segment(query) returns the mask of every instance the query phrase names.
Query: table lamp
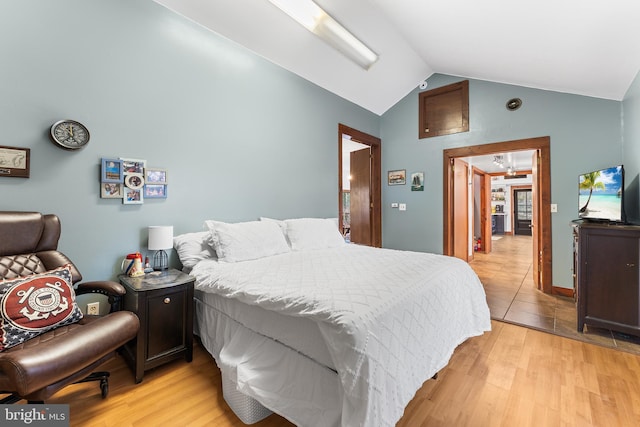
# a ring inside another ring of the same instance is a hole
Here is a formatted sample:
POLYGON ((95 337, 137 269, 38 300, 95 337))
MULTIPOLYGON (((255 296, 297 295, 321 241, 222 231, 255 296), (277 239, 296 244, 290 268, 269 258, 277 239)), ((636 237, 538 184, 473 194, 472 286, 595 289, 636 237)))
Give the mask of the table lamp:
POLYGON ((148 249, 156 251, 153 257, 153 266, 154 270, 161 271, 168 269, 168 257, 165 250, 173 248, 173 226, 148 226, 148 249))

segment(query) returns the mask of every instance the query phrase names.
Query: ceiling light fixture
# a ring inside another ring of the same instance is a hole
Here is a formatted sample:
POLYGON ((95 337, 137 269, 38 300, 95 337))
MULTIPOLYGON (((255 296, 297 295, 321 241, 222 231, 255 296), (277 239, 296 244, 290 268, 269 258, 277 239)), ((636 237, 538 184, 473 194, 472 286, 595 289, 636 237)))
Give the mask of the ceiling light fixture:
POLYGON ((366 70, 368 70, 378 59, 378 55, 370 49, 336 21, 315 3, 311 0, 268 0, 273 4, 279 8, 300 24, 318 36, 330 45, 366 70))

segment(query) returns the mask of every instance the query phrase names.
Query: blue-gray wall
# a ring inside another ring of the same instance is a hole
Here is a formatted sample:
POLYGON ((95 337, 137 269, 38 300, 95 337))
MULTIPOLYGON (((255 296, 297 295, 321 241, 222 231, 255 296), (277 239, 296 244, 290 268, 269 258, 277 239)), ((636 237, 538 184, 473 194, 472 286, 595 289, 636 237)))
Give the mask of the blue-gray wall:
MULTIPOLYGON (((549 136, 551 143, 551 175, 552 203, 558 204, 558 212, 552 215, 553 285, 561 287, 572 287, 571 269, 572 263, 570 221, 577 218, 578 200, 577 186, 579 174, 600 168, 618 165, 622 160, 621 102, 612 101, 474 80, 469 81, 469 132, 424 139, 418 139, 418 90, 413 91, 383 115, 381 122, 381 134, 383 151, 383 175, 387 170, 406 169, 408 177, 412 172, 425 171, 425 192, 410 192, 410 186, 383 186, 383 243, 388 247, 441 253, 443 245, 442 224, 442 209, 443 187, 442 177, 443 149, 545 136, 549 136), (508 99, 519 97, 524 102, 520 109, 513 112, 506 110, 505 105, 508 99), (407 203, 407 210, 403 212, 390 207, 391 202, 407 203)), ((428 89, 440 87, 464 79, 437 74, 428 79, 428 89)))
MULTIPOLYGON (((627 166, 627 182, 636 181, 640 165, 638 78, 624 103, 470 80, 470 132, 421 140, 417 138, 418 90, 413 91, 381 117, 339 98, 147 0, 4 0, 0 5, 0 124, 3 130, 0 145, 31 148, 31 178, 0 178, 0 209, 54 212, 62 218, 63 232, 60 246, 77 264, 88 280, 115 276, 118 259, 127 252, 145 250, 147 225, 173 224, 177 233, 200 229, 204 219, 249 220, 261 217, 337 216, 337 132, 338 122, 383 138, 383 246, 434 252, 442 252, 442 149, 540 136, 551 136, 552 202, 558 204, 559 212, 553 215, 553 285, 571 287, 571 252, 570 221, 576 217, 578 174, 622 162, 627 166), (146 158, 148 165, 167 169, 170 182, 167 200, 148 200, 142 205, 127 205, 97 197, 100 157, 146 158), (78 152, 66 152, 53 146, 46 135, 52 123, 66 117, 86 123, 92 134, 90 145, 78 152), (386 170, 425 171, 425 192, 411 192, 409 186, 386 186, 386 170), (517 112, 508 112, 504 106, 511 97, 520 97, 525 104, 517 112), (408 203, 406 213, 390 208, 390 202, 408 203), (621 116, 623 104, 626 122, 623 147, 621 116)), ((461 80, 453 76, 435 75, 428 80, 430 89, 461 80)))
MULTIPOLYGON (((379 117, 294 75, 148 0, 4 0, 0 4, 0 145, 31 148, 31 177, 27 179, 0 177, 0 210, 30 210, 59 214, 63 227, 60 248, 76 263, 86 279, 113 278, 121 255, 138 250, 146 251, 146 226, 173 224, 177 233, 201 229, 204 219, 251 220, 260 217, 337 216, 338 168, 337 154, 338 122, 374 135, 379 135, 379 117), (99 199, 99 165, 101 157, 125 157, 146 159, 148 165, 168 169, 168 200, 148 200, 142 205, 124 205, 115 200, 99 199), (64 117, 84 122, 91 132, 90 144, 79 152, 66 152, 54 146, 46 136, 52 123, 64 117)), ((171 253, 173 265, 177 262, 175 253, 171 253)))
POLYGON ((634 81, 628 90, 623 101, 623 160, 625 167, 625 202, 628 219, 634 223, 640 224, 640 185, 639 181, 640 165, 640 73, 638 73, 634 81))

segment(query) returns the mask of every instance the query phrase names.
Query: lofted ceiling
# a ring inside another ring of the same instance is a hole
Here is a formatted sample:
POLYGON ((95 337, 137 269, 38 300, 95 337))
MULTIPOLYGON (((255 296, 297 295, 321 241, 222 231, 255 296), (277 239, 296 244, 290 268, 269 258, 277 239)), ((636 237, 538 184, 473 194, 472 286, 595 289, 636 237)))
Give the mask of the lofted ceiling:
POLYGON ((362 69, 291 19, 267 0, 154 0, 166 7, 243 46, 272 62, 380 116, 431 75, 437 73, 621 101, 640 68, 640 3, 636 0, 483 0, 315 0, 319 5, 379 55, 380 59, 368 70, 362 69))

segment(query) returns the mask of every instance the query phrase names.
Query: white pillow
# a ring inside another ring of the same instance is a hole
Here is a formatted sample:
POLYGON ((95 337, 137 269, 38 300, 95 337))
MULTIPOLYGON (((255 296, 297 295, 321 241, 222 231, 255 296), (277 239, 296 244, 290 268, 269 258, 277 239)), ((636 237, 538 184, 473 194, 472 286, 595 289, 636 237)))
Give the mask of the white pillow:
POLYGON ((280 228, 275 222, 265 221, 254 221, 238 223, 230 223, 208 220, 205 225, 210 231, 213 246, 220 261, 235 262, 256 259, 288 252, 290 249, 280 228))
POLYGON ((292 219, 284 220, 286 234, 292 249, 296 251, 303 250, 328 248, 337 247, 346 244, 342 235, 338 229, 336 219, 308 218, 301 218, 299 219, 292 219))
POLYGON ((185 268, 190 269, 203 259, 217 259, 216 254, 212 246, 208 244, 207 240, 210 233, 206 230, 201 232, 186 233, 174 237, 173 242, 181 263, 185 268))

